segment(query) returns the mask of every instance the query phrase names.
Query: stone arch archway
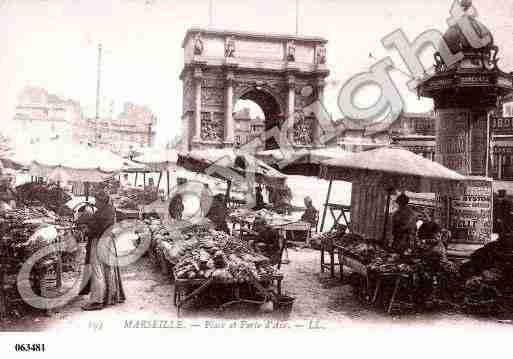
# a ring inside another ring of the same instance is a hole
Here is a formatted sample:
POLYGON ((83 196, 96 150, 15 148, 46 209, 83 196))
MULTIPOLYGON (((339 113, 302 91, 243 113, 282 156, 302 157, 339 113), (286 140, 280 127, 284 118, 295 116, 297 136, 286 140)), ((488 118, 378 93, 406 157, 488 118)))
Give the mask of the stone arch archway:
MULTIPOLYGON (((286 106, 285 104, 278 94, 274 93, 272 90, 265 86, 252 86, 244 89, 239 93, 234 96, 234 106, 238 100, 250 100, 257 104, 263 110, 265 125, 265 131, 268 131, 274 128, 280 129, 284 120, 286 111, 286 106)), ((265 138, 265 149, 274 149, 280 147, 274 137, 265 138)))
MULTIPOLYGON (((229 147, 234 145, 235 126, 233 116, 234 106, 237 100, 242 99, 251 100, 261 107, 265 116, 265 128, 268 130, 281 125, 294 126, 293 146, 314 146, 313 141, 294 141, 296 129, 304 125, 305 119, 298 119, 297 115, 307 105, 322 97, 325 77, 329 74, 325 60, 325 45, 327 41, 321 38, 221 31, 220 30, 190 29, 186 34, 183 44, 185 58, 183 70, 180 77, 183 82, 183 116, 184 142, 187 149, 198 148, 229 147), (316 91, 310 91, 307 97, 301 89, 306 86, 314 87, 316 91), (292 118, 292 122, 284 122, 288 118, 292 118)), ((316 133, 318 123, 307 118, 307 132, 316 133)), ((267 148, 277 146, 272 140, 265 144, 267 148)))

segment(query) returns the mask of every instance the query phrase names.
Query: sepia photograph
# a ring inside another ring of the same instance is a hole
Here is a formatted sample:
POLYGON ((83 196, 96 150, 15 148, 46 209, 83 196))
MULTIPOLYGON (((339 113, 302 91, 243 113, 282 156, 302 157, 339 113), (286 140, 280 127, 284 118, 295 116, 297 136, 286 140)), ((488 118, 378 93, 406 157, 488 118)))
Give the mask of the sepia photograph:
POLYGON ((484 355, 495 355, 496 348, 484 337, 507 338, 513 325, 513 0, 186 0, 0 0, 0 333, 0 353, 33 352, 66 358, 94 335, 86 349, 109 355, 145 356, 162 346, 180 347, 189 358, 211 354, 218 337, 241 356, 327 356, 336 353, 327 346, 357 345, 353 356, 421 357, 438 341, 443 356, 459 356, 479 342, 484 355), (147 352, 134 348, 147 335, 147 352), (237 335, 253 336, 247 346, 237 335))

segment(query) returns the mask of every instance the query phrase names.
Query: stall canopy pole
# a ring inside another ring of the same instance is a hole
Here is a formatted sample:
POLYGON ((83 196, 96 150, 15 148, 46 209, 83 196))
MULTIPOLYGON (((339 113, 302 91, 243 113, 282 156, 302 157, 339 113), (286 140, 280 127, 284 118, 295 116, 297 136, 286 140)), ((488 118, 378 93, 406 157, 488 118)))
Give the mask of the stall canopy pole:
POLYGON ((89 182, 84 182, 85 198, 86 196, 85 201, 88 202, 89 202, 89 182))
POLYGON ((143 172, 143 186, 145 189, 146 185, 146 172, 143 172))
POLYGON ((170 192, 170 177, 169 170, 166 171, 167 181, 167 196, 169 200, 170 192))
POLYGON ((388 219, 390 211, 390 204, 391 194, 391 190, 388 190, 387 193, 386 207, 385 214, 384 222, 383 235, 383 243, 385 247, 387 245, 386 240, 387 231, 388 219))
POLYGON ((138 172, 136 172, 135 175, 134 186, 136 187, 137 186, 138 172))
POLYGON ((321 223, 320 232, 322 233, 323 231, 325 220, 329 203, 330 196, 332 185, 333 180, 330 180, 329 183, 326 199, 324 206, 323 214, 321 223))
POLYGON ((161 172, 160 170, 159 175, 157 186, 157 193, 159 190, 162 177, 162 170, 161 172))
POLYGON ((227 205, 229 201, 231 188, 232 184, 232 182, 233 181, 229 180, 227 182, 227 187, 225 197, 225 205, 227 205))

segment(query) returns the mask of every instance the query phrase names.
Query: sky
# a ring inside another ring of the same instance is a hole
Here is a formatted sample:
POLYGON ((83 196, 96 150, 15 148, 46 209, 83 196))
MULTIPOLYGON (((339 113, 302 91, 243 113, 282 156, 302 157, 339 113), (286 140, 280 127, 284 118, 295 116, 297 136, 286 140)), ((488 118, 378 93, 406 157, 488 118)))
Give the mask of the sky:
MULTIPOLYGON (((94 116, 96 86, 97 45, 101 42, 103 47, 102 96, 104 102, 114 101, 115 110, 120 111, 125 101, 149 105, 158 117, 157 132, 157 143, 165 143, 181 131, 182 87, 179 75, 183 66, 183 51, 181 44, 186 31, 190 27, 207 27, 209 23, 209 0, 0 0, 0 105, 0 120, 3 128, 7 128, 14 111, 17 93, 26 85, 45 87, 50 93, 80 101, 87 115, 94 116)), ((355 74, 369 70, 370 66, 386 56, 390 56, 396 67, 404 72, 407 68, 396 51, 383 49, 381 39, 398 28, 402 29, 411 40, 424 31, 431 29, 445 31, 452 0, 298 0, 299 35, 326 37, 328 67, 331 71, 325 91, 325 105, 334 118, 342 117, 337 106, 337 95, 345 81, 355 74)), ((213 27, 220 29, 294 34, 296 26, 296 0, 213 0, 213 27)), ((500 67, 509 73, 513 69, 513 2, 509 0, 473 0, 481 21, 491 30, 500 49, 500 67)), ((416 112, 429 111, 432 107, 431 100, 420 100, 405 87, 408 77, 398 71, 393 71, 392 76, 404 99, 406 111, 416 112)), ((432 51, 427 50, 423 56, 426 66, 432 65, 432 51)), ((373 98, 369 95, 362 103, 372 104, 373 98)))

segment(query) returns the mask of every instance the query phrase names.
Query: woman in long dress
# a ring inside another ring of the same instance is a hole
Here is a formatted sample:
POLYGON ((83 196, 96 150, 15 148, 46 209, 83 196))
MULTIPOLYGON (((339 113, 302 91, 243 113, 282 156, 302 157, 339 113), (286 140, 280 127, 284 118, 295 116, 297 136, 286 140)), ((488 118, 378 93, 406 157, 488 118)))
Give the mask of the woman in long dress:
POLYGON ((115 210, 110 202, 110 198, 104 191, 100 191, 95 195, 97 210, 93 215, 79 218, 77 223, 87 226, 88 243, 86 256, 89 264, 85 267, 90 269, 90 292, 89 303, 82 308, 85 310, 99 310, 108 305, 112 305, 124 302, 126 298, 123 287, 119 268, 116 264, 117 251, 115 243, 111 236, 111 230, 112 226, 115 222, 115 210), (106 244, 100 247, 99 243, 106 244))

